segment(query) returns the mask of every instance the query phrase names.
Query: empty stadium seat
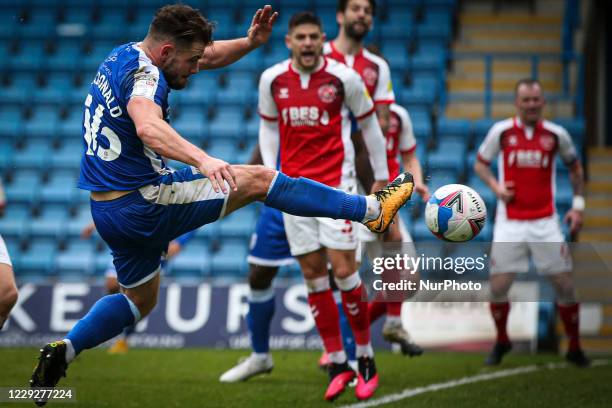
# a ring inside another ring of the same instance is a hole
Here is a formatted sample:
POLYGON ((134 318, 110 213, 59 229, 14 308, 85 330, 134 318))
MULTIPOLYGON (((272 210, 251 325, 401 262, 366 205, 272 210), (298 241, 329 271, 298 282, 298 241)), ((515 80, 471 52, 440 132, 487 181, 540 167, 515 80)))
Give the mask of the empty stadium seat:
POLYGON ((31 241, 27 250, 22 252, 19 259, 19 269, 17 272, 19 276, 28 274, 31 275, 37 275, 41 274, 46 275, 53 273, 55 268, 55 259, 57 251, 57 245, 53 239, 40 239, 31 241))
POLYGON ((170 274, 174 276, 193 276, 197 277, 206 276, 210 274, 211 261, 210 252, 207 245, 197 242, 190 242, 181 250, 180 255, 173 259, 169 260, 167 269, 170 274))
POLYGON ((95 272, 95 256, 93 243, 89 241, 78 240, 74 240, 69 242, 65 250, 58 253, 55 260, 55 269, 57 274, 66 277, 81 277, 95 272))
POLYGON ((242 109, 232 106, 225 106, 220 109, 210 123, 210 136, 216 138, 224 138, 237 140, 245 137, 244 130, 244 119, 242 109))
POLYGON ((214 276, 217 276, 227 274, 242 276, 246 273, 247 267, 247 263, 246 259, 247 253, 247 244, 242 240, 224 240, 222 243, 221 249, 213 254, 212 257, 211 269, 214 276))
POLYGON ((60 204, 66 206, 70 205, 73 201, 73 197, 75 193, 76 189, 77 180, 75 172, 71 171, 55 171, 50 176, 49 181, 42 186, 40 192, 40 199, 43 204, 60 204))
POLYGON ((66 209, 61 207, 43 206, 42 208, 42 212, 38 217, 31 220, 29 227, 29 236, 35 239, 40 238, 47 238, 60 239, 65 233, 65 228, 68 217, 66 209))
POLYGON ((205 112, 202 108, 194 107, 187 107, 182 109, 179 118, 172 122, 173 127, 177 130, 179 134, 186 138, 196 145, 201 145, 208 135, 207 123, 206 122, 205 112))

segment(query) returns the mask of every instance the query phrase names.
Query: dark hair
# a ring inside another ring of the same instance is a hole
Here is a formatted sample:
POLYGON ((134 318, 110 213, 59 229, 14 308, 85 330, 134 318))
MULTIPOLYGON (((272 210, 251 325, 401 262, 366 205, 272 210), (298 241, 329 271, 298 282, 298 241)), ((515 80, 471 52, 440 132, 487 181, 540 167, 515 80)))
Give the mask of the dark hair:
POLYGON ((541 85, 540 83, 537 79, 529 78, 524 78, 517 81, 514 90, 515 97, 518 96, 518 91, 520 86, 522 85, 526 85, 530 87, 534 85, 538 85, 541 89, 541 85))
POLYGON ((212 35, 214 28, 214 24, 209 21, 197 10, 187 5, 179 4, 174 4, 161 7, 156 13, 150 25, 148 34, 157 39, 169 39, 181 46, 188 46, 196 42, 202 42, 206 45, 212 44, 212 35))
POLYGON ((294 14, 289 21, 288 26, 289 32, 294 28, 299 25, 306 24, 313 24, 317 26, 322 30, 322 24, 320 18, 312 12, 308 11, 302 11, 294 14))
MULTIPOLYGON (((347 8, 350 1, 351 0, 338 0, 337 7, 337 11, 343 13, 345 12, 347 8)), ((376 0, 369 0, 369 3, 372 9, 372 14, 375 15, 376 13, 376 0)))

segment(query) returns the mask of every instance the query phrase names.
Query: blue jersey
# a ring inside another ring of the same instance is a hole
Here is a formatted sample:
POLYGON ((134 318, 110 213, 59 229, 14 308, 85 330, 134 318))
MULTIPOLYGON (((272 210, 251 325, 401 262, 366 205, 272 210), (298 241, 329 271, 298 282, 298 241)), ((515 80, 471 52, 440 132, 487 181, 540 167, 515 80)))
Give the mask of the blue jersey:
POLYGON ((94 191, 133 190, 148 184, 158 184, 161 176, 170 172, 161 156, 157 154, 137 136, 135 126, 127 111, 127 105, 131 97, 138 96, 150 99, 161 107, 163 116, 167 121, 169 88, 162 72, 157 68, 136 43, 130 43, 115 48, 100 66, 85 101, 84 119, 83 123, 84 149, 78 186, 83 189, 94 191))

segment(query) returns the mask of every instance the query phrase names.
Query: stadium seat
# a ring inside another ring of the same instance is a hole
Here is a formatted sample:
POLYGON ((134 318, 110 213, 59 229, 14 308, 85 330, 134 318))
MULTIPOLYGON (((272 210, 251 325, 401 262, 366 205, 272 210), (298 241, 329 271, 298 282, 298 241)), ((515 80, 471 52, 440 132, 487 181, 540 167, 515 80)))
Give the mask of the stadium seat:
POLYGON ((77 68, 74 62, 83 56, 81 43, 74 41, 63 40, 57 43, 57 48, 54 54, 50 55, 47 59, 47 65, 50 71, 57 72, 74 72, 77 68))
POLYGON ((38 238, 52 238, 58 240, 62 238, 66 231, 65 230, 67 219, 67 213, 65 209, 61 207, 43 206, 42 208, 42 212, 38 217, 31 220, 29 227, 29 236, 35 239, 38 238))
POLYGON ((51 174, 48 182, 43 185, 40 191, 40 199, 43 205, 51 203, 52 204, 60 204, 67 206, 73 202, 73 198, 76 188, 77 181, 76 174, 71 171, 56 171, 51 174))
POLYGON ((176 120, 172 122, 173 127, 177 130, 179 134, 186 138, 196 145, 201 145, 208 135, 205 113, 204 109, 197 107, 187 107, 181 110, 180 115, 176 120))
POLYGON ((47 138, 51 140, 56 136, 57 128, 59 121, 59 116, 56 107, 38 107, 33 111, 33 115, 24 123, 24 133, 26 137, 37 138, 47 138))
POLYGON ((475 148, 478 148, 495 122, 495 120, 491 119, 481 119, 473 122, 474 136, 474 144, 475 148))
MULTIPOLYGON (((84 115, 83 117, 84 106, 80 104, 69 109, 68 116, 59 122, 58 127, 58 134, 60 138, 64 143, 81 141, 82 135, 83 121, 84 115)), ((83 101, 87 95, 83 94, 83 101)))
POLYGON ((227 161, 231 163, 235 163, 238 149, 238 147, 235 140, 229 139, 222 137, 216 137, 210 140, 210 146, 206 149, 207 153, 214 157, 227 161))
POLYGON ((57 106, 63 102, 67 91, 71 90, 73 87, 73 82, 70 74, 58 73, 60 74, 52 74, 48 76, 47 83, 44 87, 37 89, 37 91, 32 94, 32 102, 39 105, 39 106, 44 104, 57 106))
POLYGON ((443 117, 438 120, 437 127, 437 131, 438 135, 441 140, 451 138, 456 138, 460 139, 469 143, 471 138, 471 121, 464 119, 451 119, 443 117))
POLYGON ((0 104, 13 106, 18 105, 23 105, 30 101, 30 97, 37 86, 36 79, 31 73, 24 73, 17 69, 11 69, 16 72, 20 72, 12 76, 10 85, 5 87, 0 88, 0 104))
POLYGON ((56 249, 57 245, 53 239, 39 239, 31 242, 27 250, 22 252, 20 256, 19 265, 20 269, 16 272, 20 275, 47 275, 53 273, 55 263, 56 249))
MULTIPOLYGON (((0 109, 0 139, 5 139, 11 142, 18 137, 21 136, 21 130, 23 126, 22 112, 21 108, 13 106, 2 106, 0 109)), ((0 90, 0 98, 2 98, 3 94, 1 87, 0 90)))
POLYGON ((10 167, 12 163, 12 159, 14 152, 13 148, 9 141, 3 140, 0 139, 0 172, 10 167))
POLYGON ((184 247, 180 253, 180 255, 168 262, 168 272, 173 276, 192 276, 196 277, 207 276, 210 274, 210 269, 211 259, 209 250, 207 245, 197 242, 190 242, 184 247))
POLYGON ((89 241, 75 240, 68 243, 66 250, 58 253, 55 262, 55 270, 60 276, 67 277, 80 277, 94 273, 95 262, 95 257, 93 247, 93 243, 89 241))
MULTIPOLYGON (((32 138, 28 141, 28 145, 22 150, 17 151, 13 159, 13 162, 16 167, 20 169, 42 169, 48 162, 52 150, 50 141, 54 134, 49 134, 45 136, 49 139, 39 138, 32 138)), ((41 115, 39 121, 38 126, 42 127, 44 125, 42 121, 46 115, 41 115)), ((26 127, 29 125, 26 122, 26 127)))
POLYGON ((42 8, 40 9, 35 9, 30 11, 28 21, 20 21, 17 32, 20 38, 38 40, 44 40, 55 33, 56 19, 55 10, 42 8))
POLYGON ((233 213, 219 221, 218 229, 221 239, 230 238, 238 238, 248 240, 254 230, 255 222, 256 220, 254 207, 249 206, 244 208, 237 212, 233 213))
POLYGON ((217 276, 226 274, 230 274, 236 276, 244 276, 247 269, 247 263, 246 259, 247 253, 247 243, 242 240, 223 240, 221 249, 212 255, 212 262, 211 266, 213 275, 217 276))
POLYGON ((241 107, 226 106, 221 108, 220 108, 216 115, 210 123, 210 136, 216 138, 226 138, 236 140, 241 139, 245 137, 244 130, 244 120, 241 107))

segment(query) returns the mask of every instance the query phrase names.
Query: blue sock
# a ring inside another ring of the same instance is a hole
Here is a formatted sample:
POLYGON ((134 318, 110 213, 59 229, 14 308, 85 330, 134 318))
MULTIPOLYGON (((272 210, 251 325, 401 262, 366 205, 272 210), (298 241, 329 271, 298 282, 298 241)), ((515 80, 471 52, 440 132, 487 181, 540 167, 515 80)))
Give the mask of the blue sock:
POLYGON ((247 325, 250 333, 252 348, 255 353, 268 353, 269 351, 270 325, 275 311, 275 301, 273 289, 270 288, 271 297, 270 295, 263 299, 255 299, 251 298, 249 302, 249 311, 246 317, 247 325))
POLYGON ((337 304, 340 315, 340 326, 344 349, 346 353, 348 361, 356 360, 356 346, 354 338, 352 329, 344 311, 341 302, 337 304))
POLYGON ((92 348, 120 334, 125 327, 132 325, 139 319, 139 312, 133 303, 123 294, 108 295, 98 300, 86 315, 80 320, 76 324, 68 334, 66 338, 70 340, 74 348, 75 354, 79 354, 82 350, 92 348))
POLYGON ((326 217, 336 219, 344 219, 361 222, 365 216, 367 207, 365 197, 346 193, 323 184, 306 178, 291 178, 279 171, 271 186, 264 204, 292 215, 312 217, 326 217))

